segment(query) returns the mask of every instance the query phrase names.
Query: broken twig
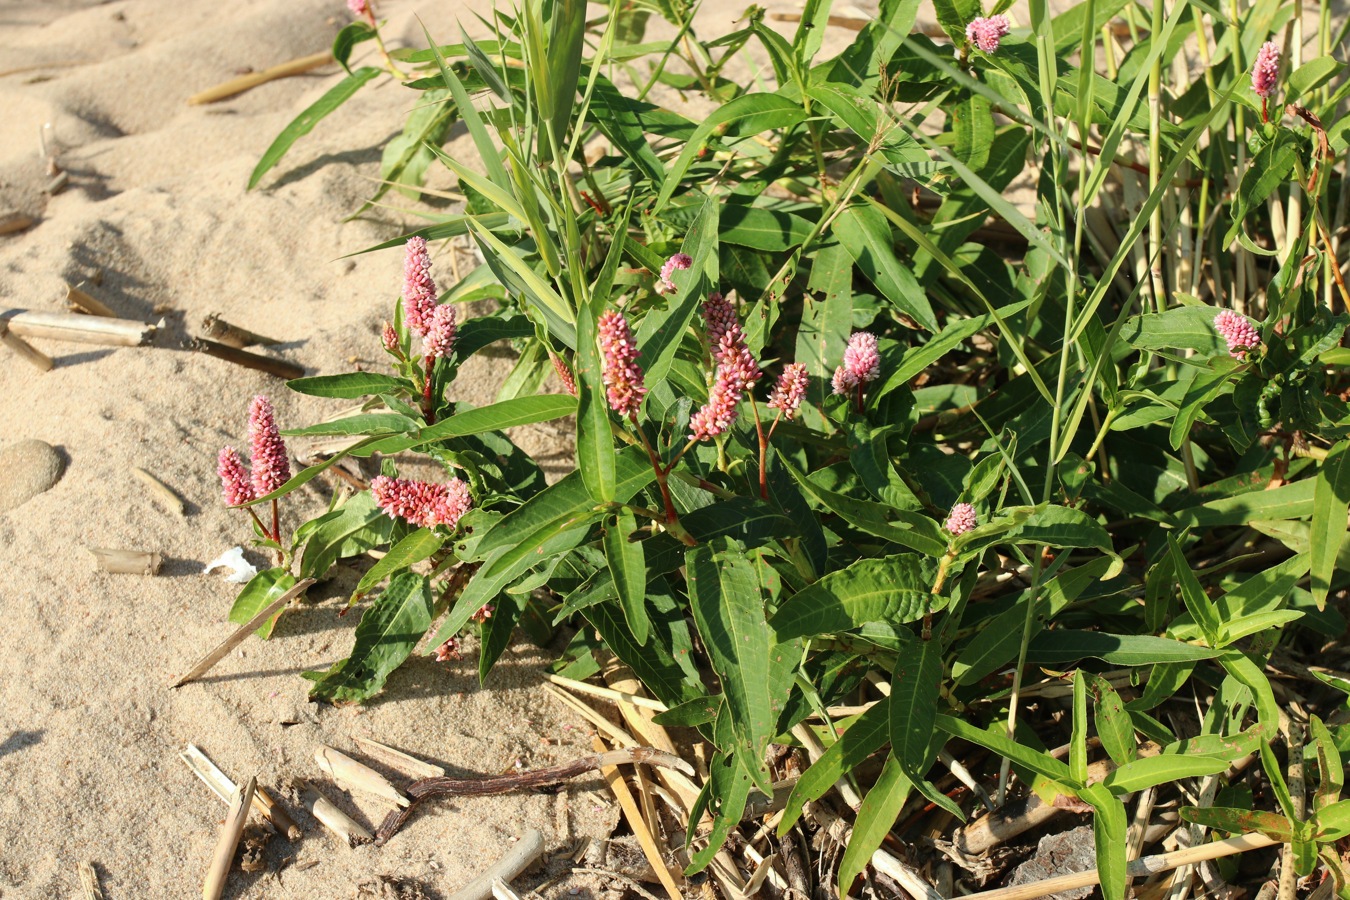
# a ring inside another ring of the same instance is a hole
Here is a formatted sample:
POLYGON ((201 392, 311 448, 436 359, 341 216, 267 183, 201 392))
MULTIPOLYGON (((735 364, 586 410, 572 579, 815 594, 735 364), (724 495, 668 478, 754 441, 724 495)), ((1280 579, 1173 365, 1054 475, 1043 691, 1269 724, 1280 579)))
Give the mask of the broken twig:
POLYGON ((117 318, 116 313, 109 307, 76 286, 68 285, 67 302, 72 311, 107 318, 117 318))
POLYGON ((134 467, 132 471, 135 476, 150 488, 153 493, 167 509, 182 518, 186 516, 186 505, 180 496, 165 484, 149 472, 139 467, 134 467))
POLYGON ((204 338, 195 338, 187 343, 186 349, 252 369, 263 371, 276 377, 288 380, 301 377, 304 373, 303 367, 291 362, 236 348, 204 338))
POLYGON ((251 777, 243 789, 237 789, 231 802, 230 811, 222 826, 209 869, 202 890, 203 900, 220 900, 247 818, 256 786, 256 778, 251 777))
POLYGON ((362 844, 370 843, 374 838, 368 831, 339 808, 313 786, 305 783, 302 798, 305 807, 318 821, 345 841, 349 848, 362 844))
POLYGON ((43 372, 50 371, 54 364, 52 358, 38 350, 10 331, 6 322, 0 318, 0 341, 12 352, 24 359, 43 372))
POLYGON ((350 789, 358 790, 376 797, 389 804, 399 807, 406 807, 410 805, 410 801, 379 773, 367 766, 330 747, 321 744, 314 754, 315 763, 336 782, 350 789))
POLYGON ((452 895, 448 900, 485 900, 492 896, 492 886, 495 881, 508 882, 520 875, 542 855, 544 845, 542 833, 535 829, 529 829, 505 856, 481 875, 452 895))
POLYGON ((131 574, 152 576, 158 574, 162 565, 162 556, 157 552, 122 549, 88 548, 100 569, 110 574, 131 574))
POLYGON ((217 313, 212 313, 202 321, 202 331, 209 338, 231 347, 242 348, 254 345, 271 345, 281 343, 279 340, 263 336, 227 322, 217 313))
POLYGON ((26 310, 11 310, 3 315, 9 330, 23 338, 40 338, 112 346, 141 346, 151 342, 157 330, 157 326, 139 321, 62 312, 41 312, 26 310))
POLYGON ((270 67, 258 72, 254 72, 234 78, 191 96, 188 100, 189 105, 200 105, 230 98, 267 82, 304 73, 331 63, 335 60, 329 49, 270 67))
POLYGON ((175 688, 194 680, 207 672, 265 622, 315 583, 315 579, 307 578, 297 583, 289 590, 266 607, 203 657, 189 672, 171 684, 170 687, 175 688))
MULTIPOLYGON (((200 780, 204 783, 222 800, 228 803, 237 787, 199 748, 189 743, 185 750, 180 752, 180 757, 200 780)), ((267 820, 290 841, 298 840, 301 835, 301 829, 279 803, 260 785, 255 789, 252 805, 253 811, 267 820)))

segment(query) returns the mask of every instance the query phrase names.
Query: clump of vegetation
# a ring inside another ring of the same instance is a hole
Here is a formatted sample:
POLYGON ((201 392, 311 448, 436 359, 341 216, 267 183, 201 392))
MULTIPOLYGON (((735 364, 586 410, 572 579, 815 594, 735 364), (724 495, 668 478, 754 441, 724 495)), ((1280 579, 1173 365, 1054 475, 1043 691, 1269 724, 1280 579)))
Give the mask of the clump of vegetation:
MULTIPOLYGON (((714 749, 703 794, 688 812, 691 873, 710 865, 755 793, 773 794, 772 744, 824 748, 794 786, 776 828, 784 836, 838 783, 858 802, 835 879, 845 893, 892 832, 932 819, 941 832, 1023 792, 1091 813, 1103 895, 1121 899, 1153 805, 1181 800, 1190 842, 1254 830, 1286 845, 1285 879, 1324 867, 1343 897, 1350 891, 1335 842, 1350 832, 1339 754, 1350 747, 1343 645, 1350 459, 1343 236, 1347 219, 1345 28, 1321 6, 1315 53, 1309 54, 1299 5, 1085 2, 1054 17, 1036 0, 1023 27, 969 0, 934 0, 940 34, 914 33, 918 2, 887 0, 838 56, 821 58, 830 2, 809 0, 790 40, 753 7, 732 32, 702 39, 685 3, 617 4, 591 22, 580 0, 534 0, 488 21, 493 39, 386 52, 387 69, 358 67, 276 139, 253 175, 254 185, 315 122, 385 70, 421 96, 382 164, 386 183, 414 194, 432 164, 457 177, 465 208, 373 250, 405 247, 405 287, 382 337, 391 370, 293 380, 300 393, 366 401, 361 414, 285 433, 353 436, 342 456, 382 457, 380 478, 284 538, 257 518, 258 539, 283 555, 243 590, 231 618, 242 622, 301 577, 322 577, 337 560, 384 548, 351 597, 369 599, 347 660, 313 677, 313 697, 344 703, 367 699, 417 647, 450 659, 466 626, 478 629, 479 674, 485 679, 519 624, 537 642, 577 625, 557 669, 585 680, 613 653, 666 709, 659 721, 693 730, 714 749), (507 434, 512 426, 575 416, 576 469, 552 484, 507 434), (520 354, 495 403, 478 408, 448 398, 463 360, 504 339, 520 354), (427 243, 468 236, 487 262, 451 286, 433 283, 427 243), (463 121, 482 160, 473 167, 440 149, 451 121, 463 121), (397 460, 421 453, 446 469, 439 482, 400 479, 397 460), (705 104, 694 118, 653 101, 659 87, 705 104), (457 320, 457 306, 489 297, 500 302, 493 314, 457 320), (759 79, 744 76, 750 52, 767 63, 759 79), (568 392, 539 393, 552 371, 568 392)), ((254 509, 299 488, 337 457, 274 485, 226 483, 226 502, 254 509)), ((368 2, 334 46, 339 61, 380 29, 368 2)), ((1000 868, 971 866, 971 885, 1000 868)))

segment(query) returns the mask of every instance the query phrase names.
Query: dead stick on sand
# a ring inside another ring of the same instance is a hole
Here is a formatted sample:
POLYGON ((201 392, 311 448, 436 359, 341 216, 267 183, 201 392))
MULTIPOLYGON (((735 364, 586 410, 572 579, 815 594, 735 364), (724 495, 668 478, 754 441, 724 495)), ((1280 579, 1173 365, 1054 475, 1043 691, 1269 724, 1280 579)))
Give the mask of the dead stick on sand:
POLYGON ((117 318, 116 313, 109 307, 76 286, 68 285, 67 302, 73 311, 109 318, 117 318))
POLYGON ((198 352, 242 366, 266 372, 274 376, 287 380, 301 377, 304 373, 304 368, 296 364, 229 346, 203 338, 196 338, 187 343, 187 349, 198 352))
POLYGON ((182 518, 186 516, 186 509, 184 501, 169 487, 146 470, 135 466, 132 471, 135 476, 149 487, 153 493, 167 509, 182 518))
MULTIPOLYGON (((1131 878, 1148 876, 1192 864, 1252 850, 1273 846, 1279 842, 1260 834, 1249 833, 1221 841, 1204 844, 1200 846, 1142 858, 1128 863, 1127 874, 1131 878)), ((1098 884, 1101 880, 1097 869, 1060 876, 1029 884, 966 895, 964 900, 1032 900, 1057 893, 1098 884)))
POLYGON ((2 316, 11 332, 24 338, 40 338, 114 346, 139 346, 149 343, 157 331, 157 326, 139 321, 68 313, 41 312, 11 309, 2 316))
POLYGON ((370 843, 374 838, 368 831, 339 808, 313 785, 302 781, 300 784, 303 790, 302 798, 305 806, 317 820, 344 840, 349 848, 362 844, 370 843))
POLYGON ((50 371, 54 364, 52 358, 38 350, 11 332, 6 322, 0 318, 0 340, 9 350, 27 361, 43 372, 50 371))
POLYGON ((667 767, 692 775, 692 767, 679 757, 650 747, 637 747, 593 755, 556 766, 524 772, 474 778, 428 778, 414 782, 407 787, 406 794, 412 800, 409 807, 389 812, 377 831, 376 844, 382 845, 401 829, 421 801, 442 796, 472 796, 493 795, 554 785, 579 775, 617 764, 637 763, 667 767))
POLYGON ((271 345, 281 343, 279 340, 261 335, 228 322, 217 313, 212 313, 202 321, 202 331, 209 338, 231 347, 242 348, 253 345, 271 345))
POLYGON ((208 873, 204 882, 202 893, 203 900, 221 900, 229 873, 249 812, 256 786, 256 777, 251 777, 242 791, 237 789, 231 803, 230 810, 222 826, 208 873))
POLYGON ((25 230, 33 225, 35 221, 30 215, 14 210, 0 211, 0 235, 4 235, 19 232, 25 230))
POLYGON ((78 867, 85 900, 104 900, 104 895, 99 884, 97 874, 92 864, 88 862, 81 862, 78 867))
MULTIPOLYGON (((198 748, 192 744, 188 744, 185 750, 180 752, 179 756, 198 778, 224 802, 230 802, 237 785, 198 748)), ((299 827, 285 810, 260 786, 255 789, 252 804, 253 811, 266 819, 291 841, 298 840, 302 833, 299 827)))
POLYGON ((308 578, 296 583, 293 587, 262 610, 252 619, 233 633, 224 641, 207 654, 186 674, 171 684, 170 688, 175 688, 194 680, 208 671, 272 616, 315 583, 315 579, 308 578))
POLYGON ((509 882, 522 873, 542 855, 544 845, 542 833, 535 829, 528 829, 508 854, 477 878, 451 896, 448 900, 486 900, 492 896, 492 886, 494 881, 509 882))
POLYGON ((237 77, 191 96, 188 100, 189 105, 197 105, 219 101, 239 94, 273 80, 305 73, 333 62, 334 58, 330 50, 327 50, 296 59, 256 72, 237 77))
POLYGON ((94 556, 96 563, 101 570, 110 574, 157 575, 162 565, 162 555, 156 552, 121 549, 91 548, 87 549, 94 556))

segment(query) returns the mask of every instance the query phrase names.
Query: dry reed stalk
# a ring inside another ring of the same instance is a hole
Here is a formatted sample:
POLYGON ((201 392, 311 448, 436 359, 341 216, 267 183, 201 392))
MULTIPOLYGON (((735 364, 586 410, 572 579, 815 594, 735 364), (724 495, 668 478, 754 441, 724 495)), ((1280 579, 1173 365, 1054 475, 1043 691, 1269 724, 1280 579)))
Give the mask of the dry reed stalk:
POLYGON ((615 744, 622 747, 631 747, 638 746, 638 741, 630 734, 612 723, 598 712, 571 695, 550 685, 545 685, 544 690, 577 713, 581 715, 603 732, 615 744))
MULTIPOLYGON (((627 784, 616 766, 603 766, 600 771, 618 802, 648 861, 671 900, 682 900, 680 885, 683 880, 683 874, 672 872, 665 861, 660 844, 652 830, 651 822, 644 817, 627 784)), ((608 749, 604 741, 595 735, 593 745, 598 752, 604 752, 608 749)))
POLYGON ((157 552, 122 549, 96 548, 87 548, 94 557, 97 565, 103 571, 110 574, 131 574, 151 576, 157 575, 162 566, 162 556, 157 552))
POLYGON ((361 736, 356 736, 355 740, 367 755, 379 759, 387 765, 415 778, 443 777, 447 773, 444 768, 424 761, 375 740, 361 736))
POLYGON ((153 495, 160 500, 167 510, 182 518, 186 518, 186 505, 182 498, 164 483, 147 471, 139 467, 134 467, 132 471, 135 476, 150 488, 153 495))
POLYGON ((379 773, 367 766, 330 747, 319 745, 314 754, 315 763, 337 783, 373 796, 389 804, 399 807, 409 807, 410 801, 379 773))
POLYGON ((106 900, 99 884, 97 874, 92 864, 88 862, 81 862, 78 867, 83 892, 84 900, 106 900))
POLYGON ((72 311, 107 318, 117 318, 116 312, 104 304, 76 286, 68 285, 67 298, 67 303, 72 311))
POLYGON ((330 50, 325 50, 270 67, 261 71, 239 76, 193 95, 188 100, 189 105, 200 105, 230 98, 267 82, 308 72, 333 62, 334 58, 330 50))
POLYGON ((303 783, 302 800, 307 810, 322 824, 347 843, 348 848, 374 841, 373 835, 339 808, 316 788, 311 784, 303 783))
POLYGON ((229 813, 222 825, 211 863, 204 882, 202 892, 203 900, 221 900, 232 863, 248 816, 256 786, 256 777, 251 777, 243 789, 236 789, 231 801, 229 813))
POLYGON ((495 881, 506 883, 517 877, 533 864, 542 854, 544 845, 543 836, 537 829, 529 829, 508 853, 479 877, 470 882, 450 897, 449 900, 485 900, 492 896, 492 886, 495 881))
POLYGON ((175 688, 194 680, 207 672, 265 622, 315 583, 315 579, 308 578, 296 583, 293 587, 262 610, 247 623, 242 626, 209 652, 186 674, 172 683, 170 687, 175 688))
POLYGON ((202 322, 202 331, 207 337, 225 345, 237 349, 255 345, 272 345, 281 343, 279 340, 263 336, 225 321, 218 313, 211 313, 202 322))
MULTIPOLYGON (((1251 833, 1190 848, 1141 858, 1128 864, 1127 875, 1131 878, 1146 877, 1201 862, 1276 845, 1277 841, 1260 834, 1251 833)), ((1084 872, 1058 876, 1035 883, 965 895, 964 900, 1033 900, 1056 893, 1099 884, 1099 870, 1093 869, 1084 872)))
POLYGON ((151 342, 157 330, 157 326, 139 321, 61 312, 43 312, 11 308, 4 316, 8 329, 23 338, 41 338, 81 343, 89 343, 107 346, 141 346, 151 342))
POLYGON ((265 372, 279 378, 288 380, 298 378, 304 375, 304 368, 295 363, 236 348, 204 338, 195 338, 186 343, 186 349, 197 352, 241 366, 265 372))
MULTIPOLYGON (((179 756, 198 778, 224 802, 229 803, 233 793, 237 788, 233 781, 221 770, 195 745, 189 743, 185 750, 180 752, 179 756)), ((298 840, 302 833, 300 828, 280 804, 260 785, 255 790, 252 803, 252 810, 268 821, 291 841, 298 840)))
POLYGON ((0 212, 0 235, 4 235, 19 232, 25 230, 33 225, 35 221, 30 215, 14 210, 0 212))
POLYGON ((43 372, 50 371, 54 364, 53 359, 35 348, 19 337, 11 332, 5 320, 0 320, 0 341, 11 351, 43 372))
POLYGON ((603 698, 615 703, 628 703, 634 706, 660 713, 668 711, 668 707, 658 700, 608 688, 601 687, 561 676, 545 673, 544 678, 553 683, 577 692, 603 698))

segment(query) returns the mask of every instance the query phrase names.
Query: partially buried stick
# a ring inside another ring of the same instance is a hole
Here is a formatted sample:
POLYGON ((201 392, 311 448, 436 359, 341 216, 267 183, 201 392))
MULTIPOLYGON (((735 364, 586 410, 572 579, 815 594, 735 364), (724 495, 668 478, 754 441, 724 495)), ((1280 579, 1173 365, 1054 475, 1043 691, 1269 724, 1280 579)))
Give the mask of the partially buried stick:
POLYGON ((22 358, 43 372, 50 371, 54 364, 52 358, 38 350, 10 331, 6 322, 0 318, 0 340, 9 350, 22 358))
POLYGON ((210 866, 202 890, 203 900, 220 900, 246 822, 256 786, 256 778, 251 777, 245 787, 237 790, 232 800, 229 813, 222 826, 210 866))
POLYGON ((198 93, 188 99, 189 105, 198 105, 226 99, 273 80, 305 73, 333 62, 334 58, 331 51, 325 50, 259 71, 240 76, 198 93))
POLYGON ((70 313, 42 312, 12 309, 3 315, 10 331, 24 338, 39 338, 113 346, 141 346, 151 342, 158 326, 140 321, 70 313))
POLYGON ((231 347, 241 348, 253 345, 271 345, 280 343, 279 340, 263 336, 225 321, 218 313, 212 313, 202 321, 202 332, 209 338, 231 347))
POLYGON ((121 549, 97 548, 88 548, 100 569, 110 574, 157 575, 162 565, 162 556, 156 552, 121 549))
POLYGON ((421 801, 444 796, 474 796, 504 794, 514 791, 556 785, 573 777, 613 765, 635 763, 668 767, 692 775, 694 770, 687 762, 671 754, 648 747, 638 747, 597 754, 556 766, 525 772, 475 778, 427 778, 414 782, 406 788, 406 794, 411 800, 411 806, 389 812, 377 831, 376 844, 382 845, 401 829, 421 801))
POLYGON ((303 376, 304 372, 303 367, 287 361, 228 346, 205 338, 195 338, 187 343, 186 348, 193 351, 198 352, 242 366, 266 372, 277 377, 289 380, 303 376))
POLYGON ((172 683, 170 687, 176 688, 199 677, 208 671, 271 617, 315 583, 315 579, 309 578, 300 581, 254 616, 250 621, 242 626, 207 654, 186 674, 172 683))
POLYGON ((542 855, 544 844, 542 834, 536 829, 529 829, 516 844, 509 853, 476 879, 471 882, 452 895, 448 900, 486 900, 493 895, 493 883, 499 881, 505 883, 511 881, 522 873, 542 855))

